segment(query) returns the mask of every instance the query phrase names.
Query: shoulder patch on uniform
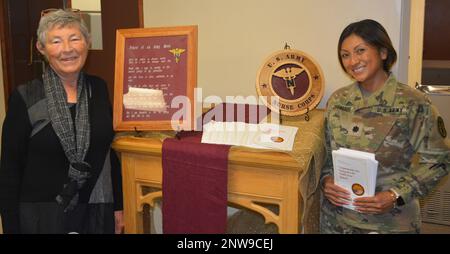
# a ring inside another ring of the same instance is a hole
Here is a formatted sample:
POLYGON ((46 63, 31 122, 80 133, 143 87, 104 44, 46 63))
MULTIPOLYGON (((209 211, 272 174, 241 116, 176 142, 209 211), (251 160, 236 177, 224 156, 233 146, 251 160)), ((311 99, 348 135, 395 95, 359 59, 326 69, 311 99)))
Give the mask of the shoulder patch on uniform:
POLYGON ((447 136, 447 132, 446 131, 444 122, 442 117, 439 116, 437 119, 437 127, 440 135, 444 138, 448 137, 447 136))

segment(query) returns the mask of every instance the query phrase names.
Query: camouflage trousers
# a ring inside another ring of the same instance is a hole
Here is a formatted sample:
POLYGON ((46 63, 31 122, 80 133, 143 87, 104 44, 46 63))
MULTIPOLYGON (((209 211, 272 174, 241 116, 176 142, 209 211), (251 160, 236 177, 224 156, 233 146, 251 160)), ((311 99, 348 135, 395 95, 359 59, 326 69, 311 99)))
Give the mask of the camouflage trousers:
MULTIPOLYGON (((345 208, 339 207, 332 205, 328 202, 322 200, 321 210, 320 217, 320 233, 323 234, 400 234, 416 234, 420 233, 420 226, 414 227, 414 231, 400 231, 390 230, 386 227, 381 226, 374 229, 360 227, 356 227, 345 222, 342 218, 342 213, 345 208)), ((361 224, 362 226, 365 224, 361 224)))

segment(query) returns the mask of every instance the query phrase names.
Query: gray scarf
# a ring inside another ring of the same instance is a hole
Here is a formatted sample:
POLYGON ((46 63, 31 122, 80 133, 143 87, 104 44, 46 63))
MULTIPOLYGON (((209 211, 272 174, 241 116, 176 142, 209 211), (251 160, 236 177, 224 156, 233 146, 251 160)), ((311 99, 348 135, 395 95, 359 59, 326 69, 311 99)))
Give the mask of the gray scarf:
POLYGON ((75 123, 75 130, 67 99, 66 92, 60 79, 51 67, 47 67, 43 75, 44 88, 47 101, 48 112, 50 117, 52 126, 62 146, 66 156, 70 163, 68 175, 69 177, 69 183, 65 185, 63 191, 56 197, 56 201, 64 207, 65 211, 72 210, 78 202, 78 190, 82 188, 84 184, 90 176, 90 165, 84 161, 86 155, 90 144, 90 127, 88 109, 88 99, 85 76, 81 71, 79 75, 77 87, 77 97, 75 123))

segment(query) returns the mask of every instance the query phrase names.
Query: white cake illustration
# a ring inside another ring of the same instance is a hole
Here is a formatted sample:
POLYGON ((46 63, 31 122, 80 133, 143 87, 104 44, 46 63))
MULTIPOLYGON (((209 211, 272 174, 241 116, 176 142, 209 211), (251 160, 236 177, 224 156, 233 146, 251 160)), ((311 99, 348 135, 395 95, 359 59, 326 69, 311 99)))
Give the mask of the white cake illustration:
POLYGON ((165 112, 167 107, 164 98, 162 90, 145 88, 141 88, 129 87, 129 90, 127 94, 124 94, 123 98, 124 108, 131 110, 142 110, 156 112, 165 112))

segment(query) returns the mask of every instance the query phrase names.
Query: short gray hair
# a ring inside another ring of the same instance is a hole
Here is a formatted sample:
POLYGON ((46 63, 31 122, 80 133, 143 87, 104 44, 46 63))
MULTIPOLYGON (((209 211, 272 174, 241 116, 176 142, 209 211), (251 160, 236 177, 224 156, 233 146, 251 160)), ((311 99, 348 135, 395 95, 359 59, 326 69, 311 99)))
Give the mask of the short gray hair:
POLYGON ((80 13, 75 13, 71 11, 60 9, 49 13, 41 17, 37 31, 37 36, 39 43, 43 46, 45 46, 47 32, 55 27, 63 27, 70 26, 76 24, 79 28, 86 41, 90 43, 90 34, 88 29, 85 23, 81 17, 80 13))

